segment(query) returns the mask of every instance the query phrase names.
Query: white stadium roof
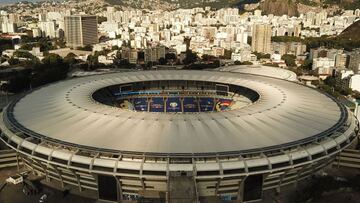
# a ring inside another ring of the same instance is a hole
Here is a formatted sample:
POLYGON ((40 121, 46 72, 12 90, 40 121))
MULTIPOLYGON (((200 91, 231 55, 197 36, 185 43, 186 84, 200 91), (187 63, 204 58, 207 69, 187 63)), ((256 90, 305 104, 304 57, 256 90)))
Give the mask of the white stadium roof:
POLYGON ((297 81, 297 77, 296 73, 286 69, 268 66, 256 65, 236 65, 232 66, 227 66, 218 68, 217 70, 222 71, 253 74, 277 78, 292 81, 297 81))
POLYGON ((287 144, 300 141, 322 133, 328 130, 338 123, 341 117, 341 111, 339 105, 326 95, 320 93, 316 90, 291 82, 268 77, 246 74, 210 71, 146 71, 106 74, 73 79, 52 84, 33 91, 15 104, 13 114, 15 121, 24 129, 51 139, 79 146, 131 152, 164 153, 168 154, 175 153, 195 154, 199 153, 216 153, 249 150, 287 144), (261 98, 252 105, 239 109, 222 112, 184 114, 176 113, 133 112, 105 105, 94 101, 91 95, 98 89, 117 84, 152 80, 187 80, 210 81, 232 84, 247 87, 259 93, 261 98))

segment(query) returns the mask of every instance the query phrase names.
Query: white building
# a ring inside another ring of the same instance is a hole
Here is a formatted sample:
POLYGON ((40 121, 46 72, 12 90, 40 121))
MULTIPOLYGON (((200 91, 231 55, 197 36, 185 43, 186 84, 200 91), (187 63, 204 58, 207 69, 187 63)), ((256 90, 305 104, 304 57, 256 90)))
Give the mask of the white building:
POLYGON ((356 74, 356 75, 351 76, 349 83, 349 87, 353 90, 355 90, 359 92, 360 92, 360 74, 356 74))
POLYGON ((5 33, 16 33, 17 31, 17 25, 15 23, 7 22, 3 22, 2 24, 1 22, 2 32, 5 33))
POLYGON ((312 70, 316 70, 318 75, 332 75, 332 70, 334 69, 335 65, 335 61, 336 60, 324 57, 323 58, 319 58, 313 59, 313 63, 312 70))
POLYGON ((39 28, 41 31, 41 36, 45 37, 54 38, 56 37, 56 25, 54 21, 47 21, 43 22, 39 22, 39 28))

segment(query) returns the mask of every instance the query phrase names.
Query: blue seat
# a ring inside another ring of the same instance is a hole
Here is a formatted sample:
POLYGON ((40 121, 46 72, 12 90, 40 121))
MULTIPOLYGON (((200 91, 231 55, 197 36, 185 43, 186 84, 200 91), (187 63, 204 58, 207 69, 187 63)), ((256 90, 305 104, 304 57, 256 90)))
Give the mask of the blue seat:
POLYGON ((209 97, 200 97, 199 100, 200 107, 200 111, 203 112, 213 111, 214 109, 214 99, 209 97))
POLYGON ((166 101, 166 112, 182 112, 182 108, 181 101, 180 97, 168 97, 166 101))
POLYGON ((153 97, 152 99, 151 97, 150 104, 150 112, 164 112, 165 109, 164 104, 164 98, 162 97, 153 97))
POLYGON ((183 106, 184 112, 199 112, 198 104, 196 98, 194 97, 184 97, 183 100, 183 106))
POLYGON ((136 111, 148 111, 148 103, 147 98, 134 98, 133 104, 136 111))

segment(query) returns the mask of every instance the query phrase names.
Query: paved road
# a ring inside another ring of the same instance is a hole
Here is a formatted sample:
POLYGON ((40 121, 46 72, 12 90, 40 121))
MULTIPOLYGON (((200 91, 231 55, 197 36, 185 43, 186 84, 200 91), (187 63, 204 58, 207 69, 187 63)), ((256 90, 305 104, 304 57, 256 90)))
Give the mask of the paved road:
POLYGON ((26 196, 22 191, 22 184, 16 185, 9 184, 1 191, 0 196, 0 203, 38 203, 39 201, 40 196, 45 193, 48 195, 48 203, 94 203, 97 201, 93 199, 89 199, 82 197, 70 194, 64 197, 61 191, 58 191, 54 189, 48 188, 47 187, 43 189, 42 193, 38 195, 32 196, 26 196))
MULTIPOLYGON (((22 191, 22 184, 16 185, 8 184, 0 193, 0 203, 38 203, 40 196, 45 193, 48 195, 48 199, 47 203, 95 203, 97 200, 82 197, 72 194, 70 194, 63 198, 63 192, 48 187, 44 187, 42 192, 38 195, 32 196, 26 196, 22 191)), ((14 175, 18 173, 16 167, 1 169, 0 172, 0 186, 10 175, 14 175)), ((21 168, 20 171, 24 171, 24 168, 21 168)))

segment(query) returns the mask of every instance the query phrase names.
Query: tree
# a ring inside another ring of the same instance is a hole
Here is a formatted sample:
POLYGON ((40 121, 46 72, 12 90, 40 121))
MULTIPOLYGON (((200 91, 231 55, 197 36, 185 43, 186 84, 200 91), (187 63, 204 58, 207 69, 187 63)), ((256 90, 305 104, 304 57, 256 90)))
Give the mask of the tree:
POLYGON ((19 59, 17 59, 13 57, 11 57, 8 61, 9 64, 12 65, 16 65, 20 63, 19 59))
POLYGON ((35 56, 30 53, 31 52, 26 51, 22 51, 16 50, 13 55, 16 57, 22 58, 26 58, 31 59, 35 57, 35 56))
POLYGON ((71 52, 72 53, 70 53, 66 56, 64 58, 64 62, 68 64, 69 64, 70 68, 71 67, 75 64, 76 64, 77 61, 76 56, 75 54, 71 52))
POLYGON ((28 74, 24 72, 18 72, 20 73, 16 73, 13 77, 9 79, 9 83, 6 86, 6 91, 14 93, 17 93, 22 91, 30 86, 30 83, 29 74, 28 74))
POLYGON ((281 57, 285 62, 288 67, 295 67, 296 65, 295 60, 296 58, 297 57, 291 54, 286 54, 281 57))
POLYGON ((86 46, 78 48, 79 50, 88 51, 92 51, 93 46, 91 45, 86 45, 86 46))
POLYGON ((25 44, 23 44, 20 48, 20 49, 25 50, 30 50, 28 51, 32 50, 32 48, 36 45, 32 43, 31 44, 29 43, 25 44))
POLYGON ((185 65, 188 65, 193 63, 197 61, 198 57, 196 53, 194 53, 190 50, 186 51, 186 56, 183 62, 185 65))
POLYGON ((89 71, 90 70, 93 70, 97 69, 99 65, 98 56, 96 55, 89 55, 86 62, 88 66, 89 71))
POLYGON ((0 52, 5 51, 3 50, 11 49, 13 48, 12 41, 7 39, 0 39, 0 52))
POLYGON ((235 61, 234 64, 237 65, 253 65, 253 63, 249 61, 245 61, 243 62, 239 61, 235 61))
POLYGON ((306 59, 303 64, 302 67, 304 70, 312 70, 313 61, 309 59, 306 59))
POLYGON ((165 59, 168 60, 175 60, 176 59, 176 55, 173 53, 166 53, 165 55, 165 59))
POLYGON ((167 62, 168 61, 164 58, 162 56, 159 60, 159 64, 161 65, 165 65, 167 62))
POLYGON ((335 87, 336 83, 336 79, 333 77, 327 77, 324 81, 325 84, 331 87, 335 87))
POLYGON ((225 49, 224 52, 223 58, 226 59, 231 59, 232 51, 227 49, 225 49))
POLYGON ((55 54, 50 54, 43 59, 41 64, 37 64, 33 69, 33 74, 31 80, 32 87, 36 87, 49 83, 61 80, 66 78, 69 70, 69 65, 65 63, 64 62, 64 61, 59 55, 55 54))
POLYGON ((114 46, 112 46, 112 50, 115 51, 113 50, 118 50, 120 48, 116 45, 114 46))
POLYGON ((255 56, 259 59, 265 58, 270 59, 271 55, 270 57, 270 54, 266 54, 257 52, 252 53, 255 55, 257 55, 255 56))
POLYGON ((271 36, 271 41, 274 42, 301 42, 301 38, 300 37, 288 36, 273 36, 272 38, 271 36))
POLYGON ((211 55, 206 54, 202 55, 202 58, 203 60, 208 62, 216 59, 216 57, 212 55, 211 55))
POLYGON ((63 59, 58 55, 53 53, 48 55, 42 60, 43 64, 52 65, 58 66, 63 64, 63 59))
POLYGON ((57 48, 65 48, 66 46, 66 42, 62 39, 57 39, 55 42, 56 49, 57 48))
POLYGON ((100 23, 105 22, 107 21, 107 18, 103 16, 98 16, 98 24, 102 24, 100 23))

